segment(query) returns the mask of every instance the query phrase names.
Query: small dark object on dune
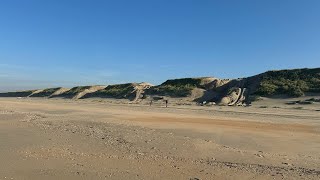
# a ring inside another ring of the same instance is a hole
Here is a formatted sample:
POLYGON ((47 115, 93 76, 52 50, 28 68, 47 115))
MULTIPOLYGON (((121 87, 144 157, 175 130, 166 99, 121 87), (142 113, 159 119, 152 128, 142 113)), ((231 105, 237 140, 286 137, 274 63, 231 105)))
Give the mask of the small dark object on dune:
POLYGON ((285 103, 288 105, 292 105, 299 104, 304 105, 313 104, 314 102, 315 101, 310 101, 306 100, 304 101, 298 100, 300 101, 294 101, 285 103))
POLYGON ((320 98, 313 98, 309 99, 305 100, 305 101, 316 102, 320 102, 320 98))
POLYGON ((258 108, 268 108, 268 106, 261 106, 258 108))
POLYGON ((294 105, 298 103, 295 101, 291 101, 293 102, 288 102, 285 104, 290 105, 294 105))
POLYGON ((299 104, 305 105, 309 104, 313 104, 315 102, 311 101, 300 101, 299 104))

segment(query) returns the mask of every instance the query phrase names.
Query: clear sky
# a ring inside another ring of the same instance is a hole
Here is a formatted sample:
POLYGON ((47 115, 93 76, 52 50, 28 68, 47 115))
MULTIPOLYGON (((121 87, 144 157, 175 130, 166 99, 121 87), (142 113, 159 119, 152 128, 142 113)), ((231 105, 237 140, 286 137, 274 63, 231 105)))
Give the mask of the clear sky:
POLYGON ((232 78, 250 76, 267 70, 274 69, 313 67, 320 67, 320 0, 315 0, 0 0, 0 91, 41 88, 46 87, 120 83, 127 82, 140 82, 145 81, 158 84, 168 79, 181 77, 212 76, 223 78, 232 78))

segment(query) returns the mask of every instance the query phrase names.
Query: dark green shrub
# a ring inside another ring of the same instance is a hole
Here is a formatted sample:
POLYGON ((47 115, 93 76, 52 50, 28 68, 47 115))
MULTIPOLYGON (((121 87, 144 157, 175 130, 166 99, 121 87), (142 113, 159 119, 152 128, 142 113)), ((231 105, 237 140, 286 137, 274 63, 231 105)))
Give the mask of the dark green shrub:
POLYGON ((304 92, 298 87, 296 88, 290 88, 288 92, 289 95, 293 97, 300 97, 304 95, 304 92))
POLYGON ((278 88, 279 87, 275 85, 267 82, 262 82, 257 92, 257 94, 266 96, 273 95, 275 94, 278 88))

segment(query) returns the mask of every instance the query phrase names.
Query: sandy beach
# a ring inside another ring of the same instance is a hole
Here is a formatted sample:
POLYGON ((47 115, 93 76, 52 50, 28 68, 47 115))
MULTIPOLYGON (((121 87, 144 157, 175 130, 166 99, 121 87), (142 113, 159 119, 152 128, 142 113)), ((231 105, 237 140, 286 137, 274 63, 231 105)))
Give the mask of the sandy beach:
POLYGON ((320 119, 319 112, 312 109, 299 110, 282 108, 236 107, 219 107, 177 106, 166 108, 159 106, 150 107, 141 105, 125 104, 116 104, 85 100, 76 101, 59 99, 30 99, 0 98, 0 154, 2 162, 0 166, 0 179, 187 179, 285 179, 320 179, 320 119))

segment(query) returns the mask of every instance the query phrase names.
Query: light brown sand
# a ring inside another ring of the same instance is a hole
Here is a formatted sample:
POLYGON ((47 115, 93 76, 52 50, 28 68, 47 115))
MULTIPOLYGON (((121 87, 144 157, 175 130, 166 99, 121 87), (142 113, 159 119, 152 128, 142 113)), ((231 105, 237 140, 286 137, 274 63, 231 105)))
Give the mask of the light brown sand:
POLYGON ((320 112, 313 109, 297 110, 284 108, 274 109, 270 108, 264 109, 256 107, 245 108, 241 107, 210 107, 180 106, 167 108, 136 105, 118 105, 106 103, 93 102, 89 100, 83 101, 31 99, 0 98, 0 179, 172 179, 316 179, 320 179, 320 112))

